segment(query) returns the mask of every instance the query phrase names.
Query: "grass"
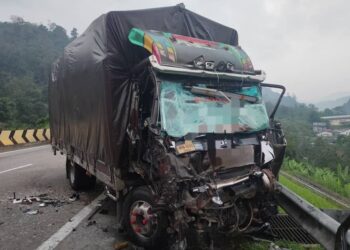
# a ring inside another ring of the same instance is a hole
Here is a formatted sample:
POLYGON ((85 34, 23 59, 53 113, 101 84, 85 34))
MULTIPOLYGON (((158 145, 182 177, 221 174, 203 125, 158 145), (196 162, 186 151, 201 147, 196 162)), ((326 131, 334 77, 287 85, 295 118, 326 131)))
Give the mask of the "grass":
POLYGON ((322 196, 316 193, 304 186, 289 179, 284 176, 280 175, 279 181, 289 189, 303 198, 315 206, 319 208, 330 209, 340 209, 344 208, 341 205, 337 204, 322 196))
POLYGON ((347 198, 350 198, 350 174, 349 167, 343 167, 338 165, 336 169, 334 170, 318 167, 313 166, 307 163, 303 163, 290 159, 285 159, 282 169, 297 176, 301 176, 309 180, 318 184, 327 189, 347 198))

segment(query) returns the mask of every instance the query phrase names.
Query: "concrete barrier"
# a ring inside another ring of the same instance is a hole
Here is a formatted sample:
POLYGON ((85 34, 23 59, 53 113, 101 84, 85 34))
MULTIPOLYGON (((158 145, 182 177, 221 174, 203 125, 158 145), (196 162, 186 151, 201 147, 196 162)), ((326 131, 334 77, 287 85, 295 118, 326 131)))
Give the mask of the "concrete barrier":
POLYGON ((8 146, 22 144, 28 143, 39 142, 49 141, 50 139, 50 129, 28 129, 24 130, 0 130, 0 146, 8 146))

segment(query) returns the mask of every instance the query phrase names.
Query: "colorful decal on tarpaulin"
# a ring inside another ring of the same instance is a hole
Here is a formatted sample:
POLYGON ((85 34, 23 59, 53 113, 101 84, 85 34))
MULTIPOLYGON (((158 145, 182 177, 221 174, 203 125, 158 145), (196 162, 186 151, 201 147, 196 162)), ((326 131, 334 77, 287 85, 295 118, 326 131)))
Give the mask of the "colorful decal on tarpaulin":
POLYGON ((168 54, 168 58, 172 61, 175 62, 175 53, 173 48, 169 47, 167 49, 168 54))
POLYGON ((157 58, 158 63, 163 64, 176 64, 183 65, 189 62, 185 60, 189 53, 202 53, 207 56, 220 55, 224 57, 217 61, 218 64, 223 60, 226 62, 231 63, 232 69, 237 71, 254 72, 254 69, 251 61, 246 53, 238 46, 233 46, 219 42, 203 40, 201 39, 158 31, 151 30, 149 31, 144 31, 133 27, 129 34, 129 41, 134 44, 143 47, 157 58), (197 51, 191 50, 191 47, 197 51))
POLYGON ((130 42, 136 45, 144 47, 148 51, 152 54, 156 54, 158 53, 164 58, 166 58, 173 62, 177 61, 176 60, 176 56, 175 51, 173 44, 170 40, 171 34, 157 31, 143 31, 134 27, 130 32, 128 37, 130 42))
POLYGON ((161 43, 157 42, 156 45, 160 53, 163 57, 166 57, 166 54, 164 49, 161 43))

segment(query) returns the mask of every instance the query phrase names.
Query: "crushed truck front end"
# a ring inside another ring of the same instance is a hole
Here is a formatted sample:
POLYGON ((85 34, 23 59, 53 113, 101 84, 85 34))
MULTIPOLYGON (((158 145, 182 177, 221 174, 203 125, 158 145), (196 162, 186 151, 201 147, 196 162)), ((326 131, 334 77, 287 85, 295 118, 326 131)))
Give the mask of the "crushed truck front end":
MULTIPOLYGON (((284 92, 284 86, 263 84, 266 75, 261 71, 255 71, 246 53, 238 47, 155 31, 142 31, 134 28, 129 35, 130 42, 145 48, 152 54, 147 62, 150 82, 137 93, 148 93, 140 97, 140 104, 146 104, 145 97, 151 98, 151 112, 140 111, 149 115, 140 115, 143 126, 143 132, 133 131, 132 126, 128 132, 131 138, 140 138, 141 144, 137 159, 130 164, 130 171, 140 176, 147 184, 153 200, 139 200, 131 198, 133 192, 127 197, 126 225, 129 232, 139 245, 151 245, 157 237, 159 228, 166 228, 166 234, 176 235, 179 246, 185 247, 185 232, 189 227, 200 233, 237 233, 257 231, 268 227, 268 219, 277 212, 277 206, 273 198, 276 180, 283 159, 286 143, 280 124, 273 119, 277 106, 269 115, 262 97, 262 87, 276 87, 282 89, 281 98, 284 92)), ((135 190, 134 196, 146 191, 135 190)))

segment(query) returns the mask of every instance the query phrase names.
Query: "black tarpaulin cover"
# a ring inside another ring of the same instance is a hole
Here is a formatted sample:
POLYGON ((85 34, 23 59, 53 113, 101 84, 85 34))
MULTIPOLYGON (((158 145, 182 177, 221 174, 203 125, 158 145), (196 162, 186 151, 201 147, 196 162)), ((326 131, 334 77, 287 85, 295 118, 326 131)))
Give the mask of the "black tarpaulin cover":
POLYGON ((143 49, 131 44, 128 40, 129 31, 134 27, 146 30, 156 30, 234 45, 238 45, 238 36, 235 30, 217 23, 188 10, 181 5, 176 6, 132 11, 115 11, 102 15, 93 22, 83 34, 72 42, 66 47, 62 56, 53 66, 51 81, 49 88, 49 109, 52 143, 66 149, 70 153, 74 148, 74 153, 85 160, 92 161, 100 160, 106 163, 111 168, 118 167, 126 130, 128 124, 131 98, 131 88, 130 69, 147 56, 143 49))

